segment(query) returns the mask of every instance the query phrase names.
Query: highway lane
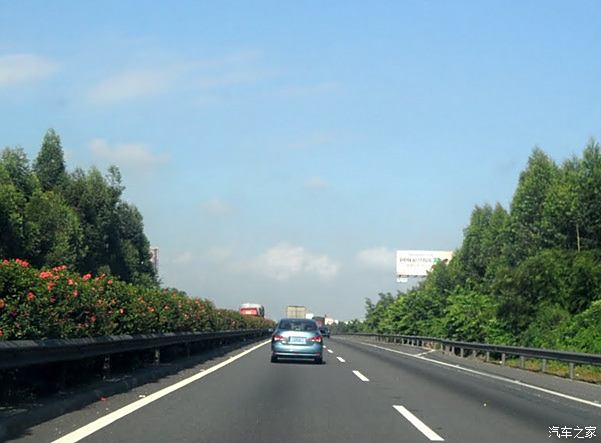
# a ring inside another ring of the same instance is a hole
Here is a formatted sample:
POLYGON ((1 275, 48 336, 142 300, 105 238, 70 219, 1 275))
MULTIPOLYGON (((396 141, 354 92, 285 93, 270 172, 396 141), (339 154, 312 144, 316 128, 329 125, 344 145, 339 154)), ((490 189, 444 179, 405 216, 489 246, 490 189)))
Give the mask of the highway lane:
MULTIPOLYGON (((372 391, 377 397, 390 403, 400 402, 427 419, 447 441, 503 441, 522 442, 549 441, 549 426, 581 427, 596 426, 601 432, 601 409, 560 398, 506 382, 498 379, 471 373, 390 352, 364 344, 355 339, 348 340, 337 338, 332 346, 372 379, 372 391)), ((420 350, 405 346, 404 352, 418 354, 420 350)))
POLYGON ((333 442, 400 441, 416 441, 420 436, 396 416, 390 405, 365 401, 369 388, 348 369, 326 352, 326 363, 322 365, 297 362, 269 363, 269 346, 265 346, 209 376, 140 409, 82 440, 87 443, 122 442, 299 442, 328 440, 333 442))
MULTIPOLYGON (((492 379, 433 364, 340 338, 326 339, 325 365, 289 362, 273 364, 269 362, 269 345, 263 346, 154 401, 80 440, 72 439, 63 441, 102 442, 294 442, 318 441, 339 442, 424 442, 440 440, 459 442, 524 442, 549 441, 549 426, 595 426, 601 430, 601 409, 557 398, 492 379)), ((35 429, 27 441, 54 441, 48 434, 35 429)), ((408 352, 417 353, 416 349, 408 348, 408 352)))

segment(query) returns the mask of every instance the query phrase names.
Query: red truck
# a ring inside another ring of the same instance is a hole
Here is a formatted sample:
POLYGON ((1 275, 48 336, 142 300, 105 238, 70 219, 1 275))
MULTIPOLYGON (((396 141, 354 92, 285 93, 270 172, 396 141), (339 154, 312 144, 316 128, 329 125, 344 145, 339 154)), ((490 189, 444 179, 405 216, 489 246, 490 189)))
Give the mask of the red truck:
POLYGON ((245 303, 240 306, 239 311, 241 315, 245 315, 261 317, 265 317, 265 311, 263 305, 255 303, 245 303))

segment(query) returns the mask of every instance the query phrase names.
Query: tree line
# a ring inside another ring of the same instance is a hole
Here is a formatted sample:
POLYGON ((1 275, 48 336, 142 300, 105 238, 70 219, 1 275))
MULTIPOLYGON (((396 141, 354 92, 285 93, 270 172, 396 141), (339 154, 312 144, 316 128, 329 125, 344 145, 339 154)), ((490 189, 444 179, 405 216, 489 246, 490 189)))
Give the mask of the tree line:
POLYGON ((150 244, 144 232, 142 216, 135 206, 123 200, 122 195, 124 189, 118 168, 112 165, 104 175, 95 166, 86 171, 78 167, 71 172, 67 170, 60 138, 52 128, 45 133, 38 156, 31 162, 21 147, 7 147, 0 152, 0 258, 17 258, 26 260, 38 269, 66 265, 72 270, 81 274, 112 275, 126 282, 150 286, 158 286, 158 279, 150 260, 150 244))
POLYGON ((448 264, 439 263, 421 283, 406 292, 380 294, 375 303, 367 298, 365 320, 349 322, 339 327, 340 331, 372 331, 445 337, 450 339, 597 352, 601 352, 601 148, 593 139, 580 154, 558 164, 539 148, 534 149, 523 171, 508 210, 499 204, 476 206, 465 229, 462 244, 448 264))

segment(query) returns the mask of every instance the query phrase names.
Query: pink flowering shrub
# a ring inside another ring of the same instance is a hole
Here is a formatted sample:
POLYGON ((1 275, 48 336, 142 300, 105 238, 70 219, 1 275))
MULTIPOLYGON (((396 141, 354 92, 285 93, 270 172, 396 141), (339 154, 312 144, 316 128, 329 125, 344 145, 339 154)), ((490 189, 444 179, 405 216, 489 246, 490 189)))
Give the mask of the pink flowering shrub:
POLYGON ((144 287, 125 283, 105 275, 93 277, 90 273, 81 276, 70 271, 64 266, 41 270, 32 268, 25 260, 0 260, 0 340, 87 337, 111 335, 169 332, 188 332, 239 329, 264 328, 272 326, 273 322, 260 318, 242 316, 236 311, 217 309, 210 300, 191 298, 178 291, 144 287))

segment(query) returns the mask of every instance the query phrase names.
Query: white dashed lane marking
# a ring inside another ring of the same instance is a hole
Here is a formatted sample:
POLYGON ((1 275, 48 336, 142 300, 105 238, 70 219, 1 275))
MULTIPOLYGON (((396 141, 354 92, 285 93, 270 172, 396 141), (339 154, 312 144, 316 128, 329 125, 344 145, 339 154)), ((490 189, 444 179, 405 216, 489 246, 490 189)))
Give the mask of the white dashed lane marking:
POLYGON ((394 410, 395 409, 416 428, 423 434, 431 441, 444 441, 444 439, 431 429, 423 422, 403 406, 399 405, 393 405, 394 410))
POLYGON ((369 379, 361 373, 361 372, 357 370, 353 370, 353 372, 361 381, 365 382, 369 382, 369 379))

